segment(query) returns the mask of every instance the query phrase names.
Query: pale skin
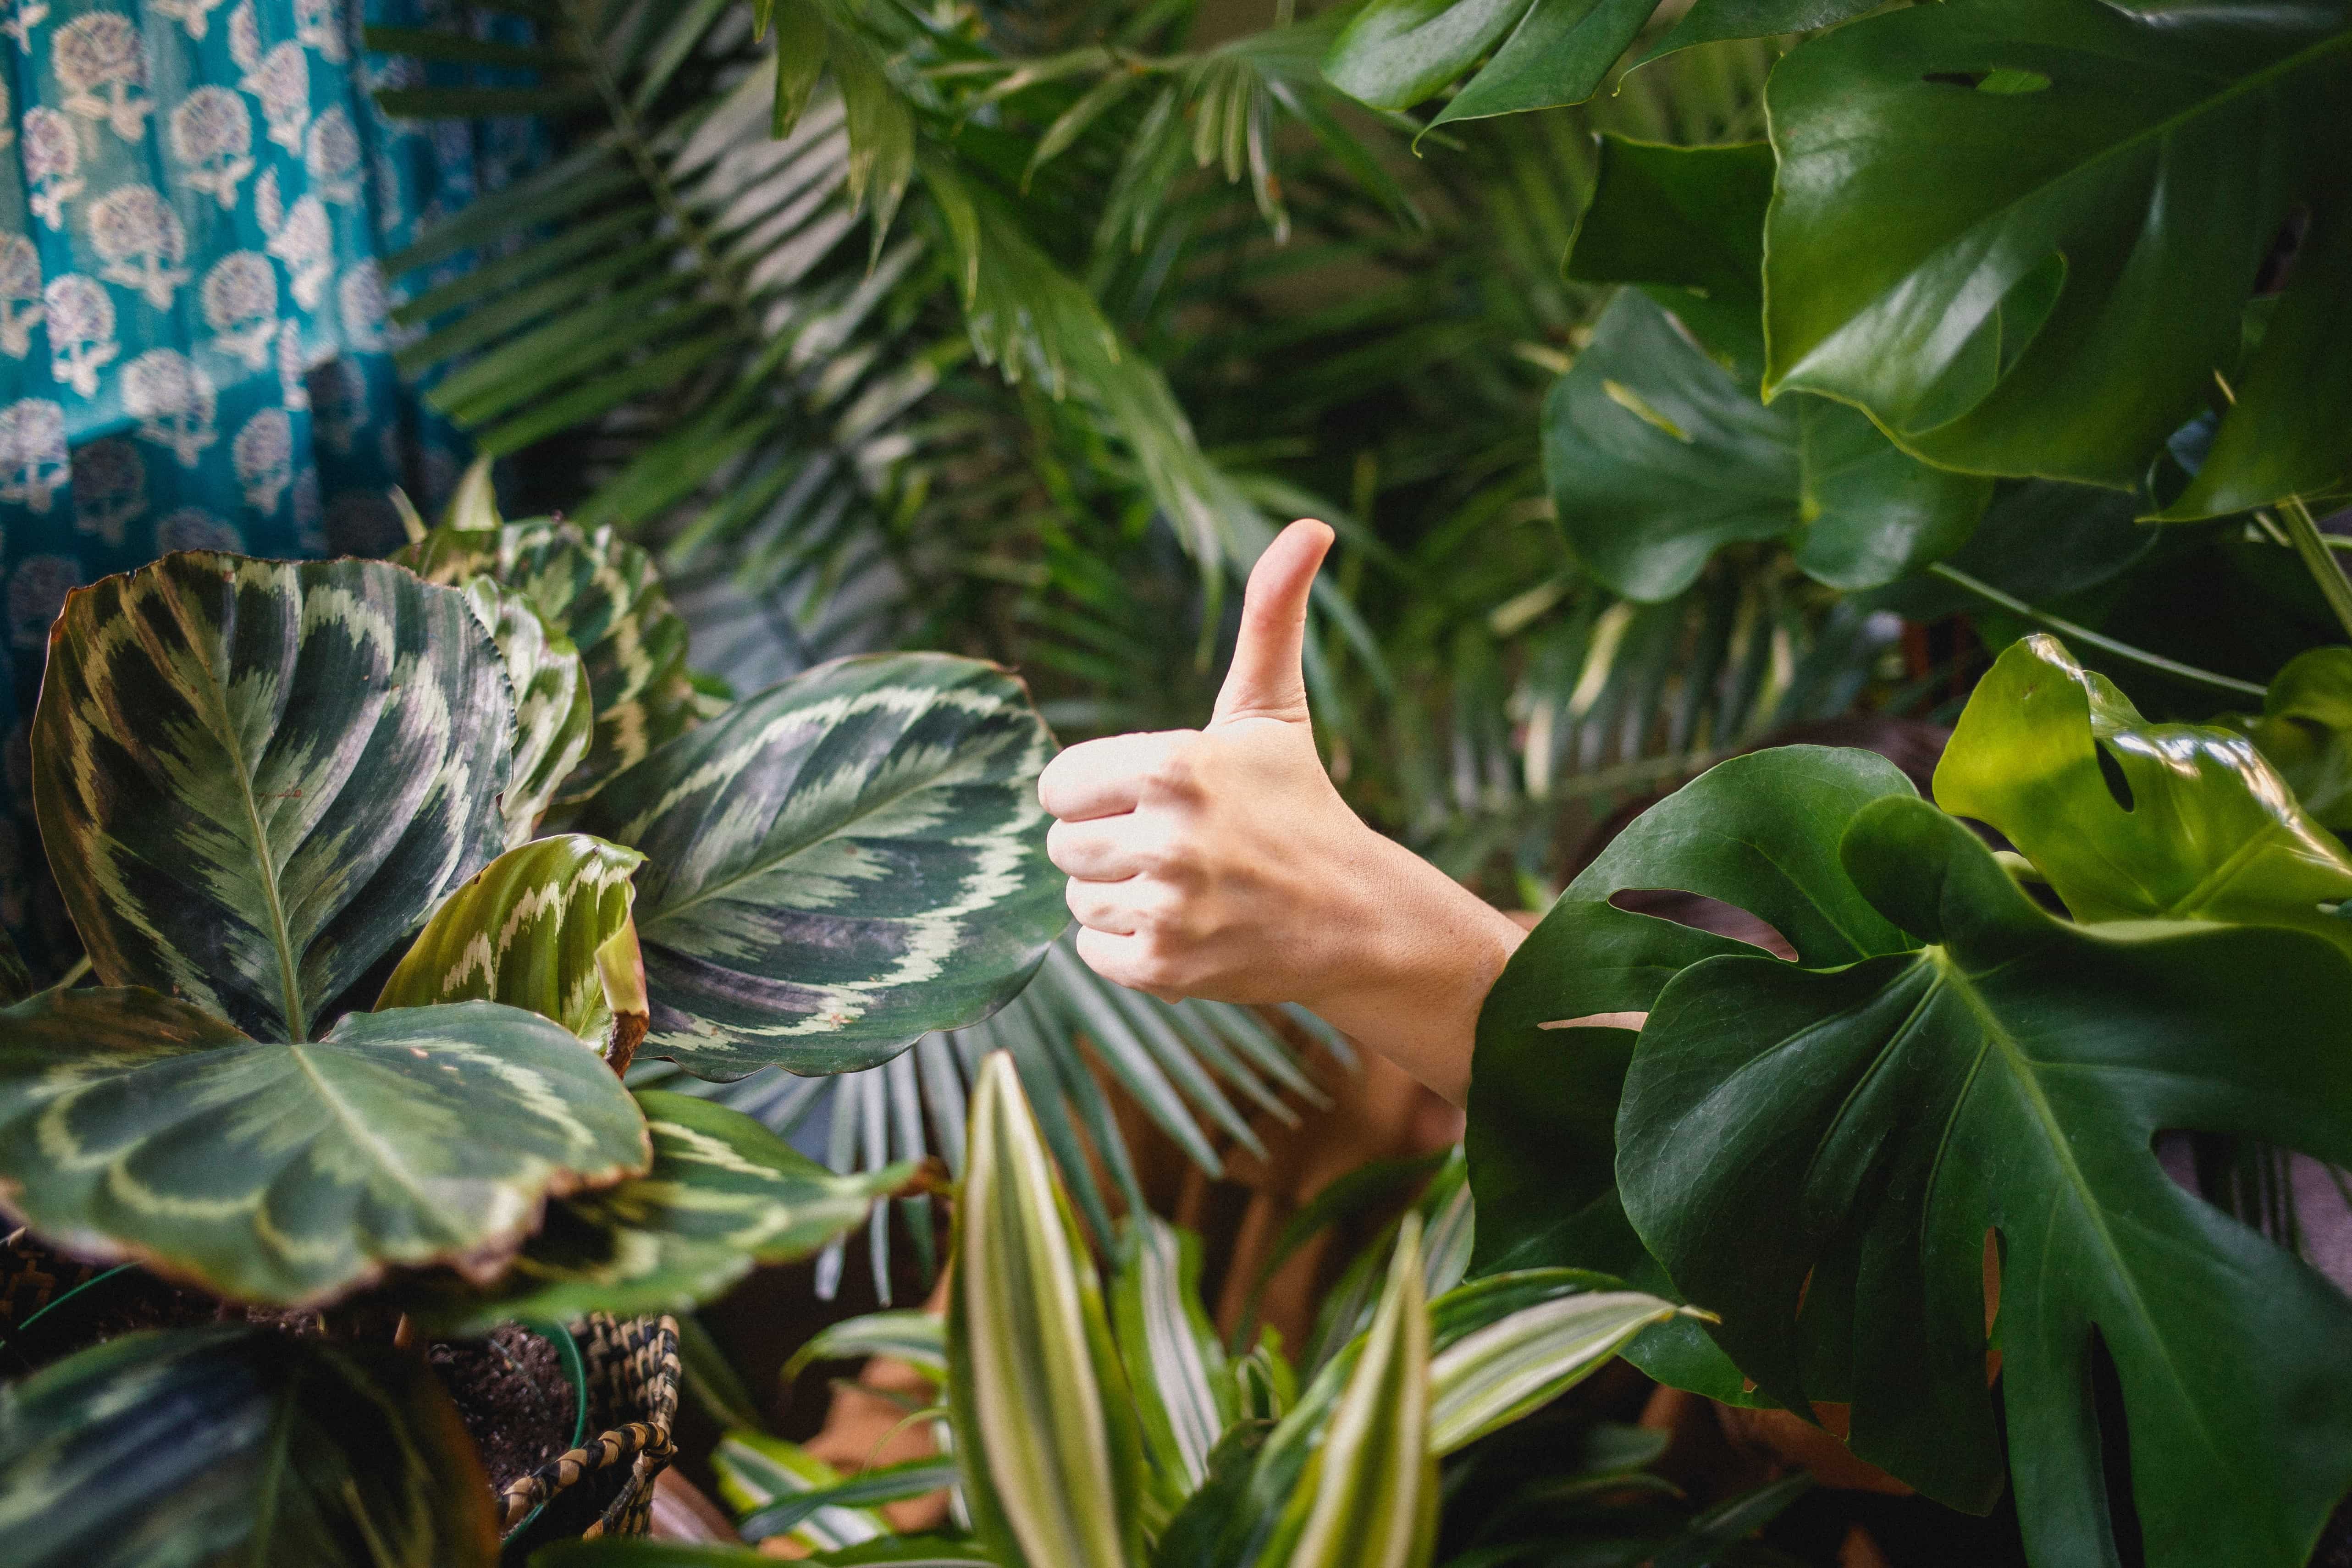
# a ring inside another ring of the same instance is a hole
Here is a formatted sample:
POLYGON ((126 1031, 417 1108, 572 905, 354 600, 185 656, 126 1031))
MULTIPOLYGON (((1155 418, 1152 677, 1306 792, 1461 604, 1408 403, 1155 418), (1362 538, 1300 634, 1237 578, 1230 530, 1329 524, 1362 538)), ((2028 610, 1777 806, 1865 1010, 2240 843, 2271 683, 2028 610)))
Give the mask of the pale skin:
POLYGON ((1079 955, 1105 979, 1170 1000, 1191 997, 1244 1004, 1297 1003, 1391 1060, 1455 1106, 1465 1101, 1478 1009, 1525 932, 1517 923, 1355 816, 1332 784, 1316 749, 1300 661, 1309 592, 1334 533, 1324 522, 1302 519, 1283 531, 1253 568, 1233 662, 1209 722, 1201 730, 1129 734, 1084 742, 1059 754, 1040 777, 1040 801, 1055 818, 1047 852, 1066 876, 1079 955))

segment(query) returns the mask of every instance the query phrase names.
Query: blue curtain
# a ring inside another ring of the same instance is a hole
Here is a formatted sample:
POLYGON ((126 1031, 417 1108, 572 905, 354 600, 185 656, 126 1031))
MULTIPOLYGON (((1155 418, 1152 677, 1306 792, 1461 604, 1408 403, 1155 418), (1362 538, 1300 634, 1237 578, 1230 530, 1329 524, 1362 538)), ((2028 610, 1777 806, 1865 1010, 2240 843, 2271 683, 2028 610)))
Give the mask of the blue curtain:
POLYGON ((388 281, 381 263, 431 222, 519 172, 539 154, 530 121, 417 123, 388 121, 373 108, 372 89, 422 80, 415 63, 362 52, 362 22, 448 26, 457 6, 416 0, 0 0, 0 710, 15 831, 0 843, 0 919, 36 950, 72 951, 54 909, 47 909, 25 791, 25 726, 37 696, 47 627, 70 588, 178 549, 216 546, 278 557, 383 552, 402 539, 388 491, 397 484, 428 508, 451 487, 461 465, 460 443, 402 389, 393 365, 392 306, 467 266, 459 256, 431 275, 388 281))

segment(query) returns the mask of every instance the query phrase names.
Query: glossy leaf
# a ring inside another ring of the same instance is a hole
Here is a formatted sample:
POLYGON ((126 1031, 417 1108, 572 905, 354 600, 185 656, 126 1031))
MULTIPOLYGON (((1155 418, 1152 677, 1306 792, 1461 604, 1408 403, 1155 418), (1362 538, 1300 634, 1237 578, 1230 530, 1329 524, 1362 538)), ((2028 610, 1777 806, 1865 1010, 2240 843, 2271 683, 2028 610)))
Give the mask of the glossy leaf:
POLYGON ((2352 212, 2327 132, 2352 85, 2352 27, 2340 3, 2131 10, 2094 0, 1967 0, 1871 16, 1807 44, 1772 73, 1767 97, 1780 175, 1769 225, 1768 390, 1805 389, 1859 404, 1912 451, 1952 467, 2134 487, 2166 438, 2217 398, 2217 368, 2235 392, 2198 480, 2166 515, 2212 516, 2352 479, 2352 382, 2340 371, 2352 309, 2352 270, 2342 264, 2352 212), (2309 225, 2270 332, 2251 357, 2242 353, 2242 314, 2273 246, 2298 210, 2309 225))
POLYGON ((1137 1406, 1146 1454, 1153 1468, 1155 1486, 1173 1507, 1201 1484, 1208 1474, 1211 1453, 1236 1413, 1223 1349, 1199 1297, 1199 1239, 1145 1211, 1129 1216, 1109 1303, 1111 1325, 1137 1406))
POLYGON ((1944 809, 1991 824, 2031 860, 2079 921, 2184 919, 2294 926, 2352 949, 2352 924, 2330 912, 2352 894, 2352 856, 2300 809, 2286 784, 2244 736, 2222 729, 2147 722, 2111 681, 2076 664, 2057 639, 2039 633, 2009 647, 1977 687, 1936 772, 1936 795, 1944 809))
POLYGON ((1667 31, 1640 55, 1634 63, 1640 65, 1688 47, 1706 43, 1814 31, 1832 26, 1878 8, 1884 0, 1695 0, 1667 31))
POLYGON ((526 598, 486 577, 476 577, 465 588, 503 659, 515 708, 508 787, 501 804, 508 848, 528 842, 560 785, 585 757, 593 734, 594 711, 584 667, 569 637, 552 632, 526 598))
POLYGON ((488 1568, 498 1557, 490 1488, 454 1409, 423 1359, 370 1344, 336 1344, 242 1325, 129 1334, 60 1362, 0 1393, 0 1533, 12 1568, 131 1568, 135 1565, 301 1563, 318 1568, 488 1568))
POLYGON ((67 1250, 99 1258, 129 1258, 230 1298, 289 1305, 323 1301, 373 1280, 392 1266, 447 1263, 475 1273, 493 1271, 536 1225, 545 1198, 643 1170, 647 1152, 643 1121, 613 1072, 562 1027, 534 1015, 485 1002, 347 1016, 322 1041, 298 1045, 257 1042, 183 1001, 131 987, 47 992, 0 1014, 0 1192, 37 1233, 67 1250))
POLYGON ((2151 1568, 2215 1562, 2300 1568, 2352 1475, 2352 1306, 2320 1274, 2169 1179, 2151 1146, 2166 1128, 2250 1136, 2339 1163, 2352 1159, 2352 1053, 2335 1048, 2352 1016, 2352 973, 2340 951, 2295 931, 2174 922, 2081 927, 2042 913, 1965 826, 1923 802, 1892 795, 1848 816, 1797 812, 1817 848, 1835 842, 1853 889, 1922 946, 1833 969, 1801 969, 1760 957, 1718 957, 1683 971, 1656 1000, 1626 1079, 1617 1163, 1627 1211, 1677 1283, 1723 1315, 1717 1335, 1741 1368, 1780 1401, 1850 1400, 1853 1450, 1953 1506, 1987 1509, 2002 1483, 2001 1453, 1986 1373, 1989 1249, 1998 1247, 1999 1382, 2019 1513, 2036 1562, 2113 1562, 2102 1435, 2093 1396, 2095 1346, 2111 1352, 2128 1431, 2132 1496, 2151 1568))
POLYGON ((100 983, 173 992, 264 1038, 303 1039, 322 1010, 500 847, 511 713, 498 653, 463 595, 426 585, 393 565, 352 560, 300 564, 189 552, 72 594, 57 625, 32 734, 33 792, 49 861, 100 983))
POLYGON ((863 1222, 875 1203, 906 1183, 914 1172, 906 1164, 838 1175, 801 1154, 751 1117, 695 1097, 642 1089, 635 1094, 654 1151, 651 1168, 608 1187, 561 1199, 492 1288, 418 1298, 412 1310, 450 1332, 483 1332, 501 1320, 571 1321, 590 1310, 625 1316, 682 1310, 718 1297, 759 1266, 799 1261, 863 1222))
POLYGON ((999 1053, 985 1059, 973 1097, 966 1173, 956 1213, 956 1258, 949 1307, 950 1401, 965 1497, 977 1535, 1008 1568, 1115 1568, 1141 1563, 1140 1499, 1143 1460, 1129 1390, 1113 1345, 1097 1278, 1008 1056, 999 1053))
POLYGON ((586 671, 593 707, 593 733, 588 754, 558 788, 558 800, 577 800, 693 723, 693 694, 686 675, 688 634, 647 552, 605 526, 587 531, 545 518, 483 529, 478 512, 457 518, 393 557, 430 582, 460 586, 481 575, 524 595, 551 629, 572 642, 586 671))
MULTIPOLYGON (((1678 972, 1705 959, 1759 952, 1746 942, 1613 906, 1615 893, 1664 887, 1700 895, 1749 911, 1791 943, 1807 967, 1831 968, 1906 949, 1911 942, 1857 893, 1813 823, 1841 823, 1876 799, 1916 794, 1896 767, 1871 752, 1790 746, 1726 761, 1636 818, 1575 880, 1514 954, 1481 1009, 1474 1062, 1466 1145, 1479 1216, 1473 1268, 1479 1274, 1554 1266, 1596 1269, 1662 1297, 1680 1294, 1626 1221, 1617 1188, 1615 1128, 1622 1084, 1643 1016, 1678 972)), ((1629 1347, 1626 1357, 1655 1378, 1732 1403, 1753 1403, 1738 1371, 1696 1324, 1683 1319, 1652 1330, 1629 1347)))
MULTIPOLYGON (((790 1499, 829 1490, 843 1480, 840 1472, 797 1444, 761 1433, 735 1430, 725 1435, 712 1452, 710 1461, 718 1479, 720 1497, 740 1519, 755 1515, 790 1499)), ((785 1536, 807 1552, 824 1552, 885 1538, 891 1532, 885 1518, 873 1508, 847 1502, 829 1502, 785 1527, 764 1533, 785 1536)))
POLYGON ((2321 825, 2340 833, 2352 827, 2352 647, 2313 648, 2291 660, 2269 681, 2260 715, 2232 716, 2219 721, 2242 731, 2291 787, 2304 811, 2321 825))
POLYGON ((583 834, 570 834, 532 842, 499 857, 446 900, 389 977, 375 1005, 380 1009, 479 999, 522 1008, 555 1021, 623 1068, 646 1027, 646 982, 631 913, 634 892, 631 878, 644 856, 583 834))
POLYGON ((1762 240, 1773 175, 1772 151, 1764 143, 1691 148, 1653 144, 1605 133, 1600 137, 1593 195, 1578 218, 1563 271, 1579 281, 1640 284, 1703 342, 1711 356, 1745 384, 1753 384, 1762 362, 1762 240))
POLYGON ((1020 684, 993 665, 940 655, 887 655, 835 661, 741 702, 605 787, 583 814, 580 826, 646 852, 637 912, 655 1015, 648 1049, 707 1078, 737 1078, 771 1062, 806 1073, 842 1071, 883 1061, 928 1031, 974 1024, 1018 992, 1067 919, 1060 876, 1047 861, 1035 781, 1052 744, 1020 684))

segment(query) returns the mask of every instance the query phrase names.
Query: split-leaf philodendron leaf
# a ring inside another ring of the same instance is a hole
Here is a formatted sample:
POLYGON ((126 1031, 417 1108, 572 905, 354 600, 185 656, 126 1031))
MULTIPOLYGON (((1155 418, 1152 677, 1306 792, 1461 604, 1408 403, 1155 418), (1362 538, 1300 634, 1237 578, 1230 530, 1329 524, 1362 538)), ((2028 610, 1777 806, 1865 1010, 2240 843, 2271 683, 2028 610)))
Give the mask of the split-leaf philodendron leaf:
POLYGON ((561 521, 539 518, 488 529, 446 524, 393 557, 430 582, 460 586, 481 575, 524 595, 552 631, 571 640, 585 668, 593 707, 593 735, 586 757, 558 787, 558 800, 577 800, 693 723, 693 693, 687 679, 688 628, 673 608, 650 555, 607 526, 586 532, 561 521))
POLYGON ((0 1538, 12 1568, 154 1568, 158 1565, 299 1563, 308 1568, 489 1568, 498 1556, 489 1485, 455 1410, 424 1360, 384 1345, 337 1344, 243 1325, 129 1334, 52 1365, 0 1394, 0 1538))
POLYGON ((2352 895, 2352 856, 2300 809, 2286 784, 2244 736, 2225 729, 2147 722, 2111 681, 2079 666, 2054 637, 2036 633, 2006 648, 1973 693, 1935 774, 1935 794, 1944 809, 1992 825, 2025 855, 2079 921, 2190 919, 2296 926, 2352 950, 2352 923, 2332 911, 2352 895))
POLYGON ((977 1023, 1018 992, 1066 921, 1060 877, 1047 859, 1035 783, 1052 743, 1019 681, 994 665, 940 654, 860 657, 827 664, 740 702, 611 783, 583 811, 581 827, 646 852, 636 914, 652 996, 653 1029, 646 1048, 706 1078, 735 1079, 772 1062, 802 1073, 835 1072, 875 1065, 929 1031, 977 1023))
POLYGON ((593 705, 584 667, 569 637, 551 629, 527 598, 488 577, 475 577, 464 587, 503 659, 515 705, 509 784, 500 805, 509 848, 528 841, 560 786, 586 755, 593 730, 593 705))
POLYGON ((484 999, 531 1011, 560 1024, 623 1068, 646 1028, 646 982, 634 923, 632 875, 645 859, 641 854, 580 833, 537 840, 502 855, 445 900, 397 965, 376 1001, 377 1010, 484 999))
POLYGON ((2352 968, 2340 950, 2296 931, 2180 922, 2076 926, 2039 910, 1965 826, 1925 802, 1895 795, 1847 814, 1788 806, 1823 854, 1834 845, 1853 898, 1906 931, 1913 950, 1832 968, 1802 968, 1761 957, 1717 957, 1683 971, 1656 1000, 1627 1074, 1618 1128, 1618 1173, 1628 1215, 1679 1285, 1723 1316, 1717 1335, 1742 1369, 1784 1404, 1850 1400, 1854 1452, 1956 1507, 1987 1509, 2002 1483, 1986 1321, 1996 1309, 2010 1469, 2029 1552, 2037 1563, 2112 1563, 2105 1452, 2094 1392, 2095 1358, 2111 1353, 2127 1428, 2132 1495, 2150 1568, 2300 1568, 2352 1477, 2352 1304, 2312 1268, 2171 1180, 2151 1145, 2168 1128, 2236 1135, 2352 1163, 2352 968))
MULTIPOLYGON (((1478 1217, 1474 1268, 1478 1274, 1559 1266, 1602 1270, 1641 1289, 1670 1296, 1675 1288, 1627 1223, 1616 1184, 1614 1128, 1622 1084, 1643 1016, 1677 972, 1706 958, 1759 952, 1746 942, 1612 906, 1619 891, 1663 888, 1701 895, 1751 911, 1790 942, 1803 964, 1825 969, 1906 949, 1911 942, 1858 896, 1811 822, 1842 822, 1876 798, 1916 794, 1895 765, 1871 753, 1790 746, 1728 760, 1642 815, 1579 876, 1516 952, 1486 999, 1478 1022, 1466 1143, 1478 1217)), ((1679 1318, 1649 1330, 1628 1348, 1627 1358, 1659 1380, 1733 1403, 1752 1403, 1739 1373, 1695 1321, 1679 1318)))
POLYGON ((49 1242, 92 1258, 127 1258, 232 1299, 290 1305, 324 1301, 376 1279, 391 1266, 447 1263, 475 1270, 497 1266, 535 1225, 547 1196, 615 1181, 646 1164, 644 1120, 607 1065, 559 1026, 528 1012, 484 1002, 346 1016, 323 1040, 301 1045, 256 1041, 186 1003, 142 988, 49 991, 0 1013, 0 1199, 49 1242))
POLYGON ((719 1296, 758 1266, 799 1261, 866 1219, 874 1203, 907 1183, 915 1169, 905 1163, 840 1175, 802 1155, 752 1117, 693 1096, 645 1089, 635 1096, 651 1138, 654 1162, 642 1174, 550 1204, 543 1225, 488 1292, 436 1293, 425 1308, 436 1323, 456 1332, 481 1332, 507 1319, 568 1321, 592 1310, 625 1316, 681 1310, 719 1296))
POLYGON ((50 865, 101 984, 148 986, 190 998, 263 1039, 303 1039, 324 1007, 501 847, 511 707, 499 653, 465 597, 388 564, 351 560, 300 564, 190 552, 73 593, 58 620, 32 732, 33 794, 50 865))
POLYGON ((1861 405, 1914 452, 1956 468, 2134 487, 2169 434, 2212 405, 2225 412, 2196 480, 2166 516, 2211 517, 2352 480, 2352 195, 2337 132, 2352 86, 2352 13, 2341 0, 2258 5, 2125 7, 2097 0, 1959 0, 1890 10, 1805 44, 1772 71, 1767 96, 1780 172, 1769 225, 1769 387, 1820 392, 1861 405), (2242 315, 2282 235, 2300 233, 2298 251, 2259 347, 2242 348, 2242 315))
POLYGON ((2352 647, 2312 648, 2289 661, 2270 679, 2260 715, 2235 715, 2215 721, 2242 731, 2294 790, 2304 810, 2319 824, 2340 833, 2352 828, 2352 647))

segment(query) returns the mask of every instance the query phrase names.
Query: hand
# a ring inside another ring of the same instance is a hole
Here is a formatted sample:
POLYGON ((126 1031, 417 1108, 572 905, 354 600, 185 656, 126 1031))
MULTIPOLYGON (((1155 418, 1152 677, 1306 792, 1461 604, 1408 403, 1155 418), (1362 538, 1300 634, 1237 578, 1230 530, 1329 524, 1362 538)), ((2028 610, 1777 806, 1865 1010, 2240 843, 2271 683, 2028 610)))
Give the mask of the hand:
POLYGON ((1078 954, 1106 979, 1173 1001, 1185 996, 1248 1004, 1300 1002, 1457 1104, 1466 1093, 1477 1008, 1523 933, 1514 922, 1357 817, 1331 784, 1315 747, 1300 660, 1313 577, 1334 536, 1326 524, 1302 519, 1276 537, 1251 573, 1233 664, 1206 729, 1128 735, 1085 742, 1061 753, 1040 777, 1040 802, 1058 819, 1047 837, 1049 856, 1070 878, 1066 899, 1080 925, 1078 954))

